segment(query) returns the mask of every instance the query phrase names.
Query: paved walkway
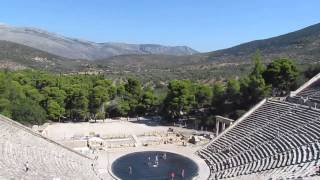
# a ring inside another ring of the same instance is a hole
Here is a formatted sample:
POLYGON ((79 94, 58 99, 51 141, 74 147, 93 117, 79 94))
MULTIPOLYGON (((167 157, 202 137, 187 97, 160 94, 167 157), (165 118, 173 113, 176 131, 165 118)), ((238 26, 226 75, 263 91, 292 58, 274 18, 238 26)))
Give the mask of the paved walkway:
POLYGON ((75 137, 81 137, 88 136, 92 133, 98 134, 103 137, 122 136, 127 136, 134 135, 138 136, 157 132, 162 133, 166 133, 168 130, 168 128, 172 128, 180 132, 191 135, 193 133, 199 131, 183 128, 170 126, 154 125, 152 126, 145 124, 137 122, 132 122, 116 120, 106 120, 105 122, 93 123, 86 122, 76 123, 53 123, 46 126, 43 131, 43 135, 57 141, 69 140, 75 137))

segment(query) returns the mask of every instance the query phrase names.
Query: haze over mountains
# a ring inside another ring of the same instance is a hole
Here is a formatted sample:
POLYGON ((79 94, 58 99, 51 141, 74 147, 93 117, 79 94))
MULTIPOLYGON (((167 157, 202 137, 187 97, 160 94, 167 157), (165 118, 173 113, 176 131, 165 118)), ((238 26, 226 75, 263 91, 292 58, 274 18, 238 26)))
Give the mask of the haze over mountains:
POLYGON ((177 56, 184 55, 191 55, 198 52, 186 46, 166 46, 155 44, 137 44, 115 43, 96 43, 88 41, 71 38, 60 35, 36 28, 20 27, 16 27, 4 24, 0 24, 0 40, 4 40, 28 46, 56 55, 67 58, 74 59, 82 59, 93 60, 106 58, 119 55, 138 54, 146 54, 173 55, 177 56))

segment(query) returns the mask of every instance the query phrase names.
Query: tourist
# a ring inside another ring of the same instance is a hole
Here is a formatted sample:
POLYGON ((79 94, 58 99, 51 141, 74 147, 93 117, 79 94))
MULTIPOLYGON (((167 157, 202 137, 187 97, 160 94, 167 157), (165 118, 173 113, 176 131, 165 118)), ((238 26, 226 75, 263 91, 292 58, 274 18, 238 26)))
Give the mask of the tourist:
POLYGON ((171 174, 171 180, 173 180, 175 177, 175 173, 173 171, 171 174))
POLYGON ((24 166, 25 166, 25 171, 28 172, 29 170, 29 168, 28 161, 27 161, 24 166))
POLYGON ((185 170, 183 168, 181 172, 181 177, 184 178, 185 174, 185 170))
POLYGON ((155 161, 155 165, 158 166, 159 164, 159 157, 158 156, 160 155, 156 154, 155 161))
POLYGON ((151 157, 149 155, 148 160, 148 165, 150 168, 151 164, 151 157))
POLYGON ((316 168, 316 175, 320 175, 320 166, 319 166, 317 167, 316 168))
POLYGON ((128 168, 129 174, 131 177, 132 173, 132 167, 130 166, 128 168))
POLYGON ((163 154, 163 159, 166 160, 167 156, 166 157, 166 153, 163 154))

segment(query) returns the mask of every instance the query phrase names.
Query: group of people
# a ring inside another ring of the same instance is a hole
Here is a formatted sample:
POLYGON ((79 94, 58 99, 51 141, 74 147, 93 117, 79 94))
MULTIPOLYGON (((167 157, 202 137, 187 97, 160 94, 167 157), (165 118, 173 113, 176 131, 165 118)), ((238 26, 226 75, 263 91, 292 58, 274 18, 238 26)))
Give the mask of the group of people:
MULTIPOLYGON (((175 172, 171 172, 170 175, 171 180, 174 180, 176 176, 175 172)), ((128 173, 131 177, 132 173, 132 168, 130 165, 128 168, 128 173)), ((185 171, 183 168, 181 171, 181 177, 184 178, 185 176, 185 171)))
MULTIPOLYGON (((155 163, 154 161, 153 167, 157 167, 159 164, 159 156, 157 153, 155 157, 155 163)), ((174 180, 176 178, 176 174, 173 170, 169 175, 171 180, 174 180)), ((130 176, 134 173, 133 172, 132 166, 129 166, 128 169, 128 173, 130 176)), ((149 155, 147 162, 148 161, 147 163, 150 168, 152 165, 151 158, 149 155)), ((184 178, 185 176, 185 169, 182 169, 180 175, 181 178, 184 178)), ((162 156, 163 161, 164 160, 167 160, 167 155, 165 152, 162 156)))
MULTIPOLYGON (((170 173, 171 180, 175 180, 174 179, 176 175, 175 172, 171 172, 171 175, 170 173)), ((183 168, 181 171, 181 177, 184 178, 185 176, 185 171, 183 168)))
MULTIPOLYGON (((159 156, 160 155, 156 154, 154 164, 152 164, 151 159, 151 158, 149 155, 147 164, 149 167, 153 166, 154 167, 158 167, 159 163, 159 156)), ((162 156, 162 159, 165 160, 167 159, 167 156, 165 152, 162 156)))

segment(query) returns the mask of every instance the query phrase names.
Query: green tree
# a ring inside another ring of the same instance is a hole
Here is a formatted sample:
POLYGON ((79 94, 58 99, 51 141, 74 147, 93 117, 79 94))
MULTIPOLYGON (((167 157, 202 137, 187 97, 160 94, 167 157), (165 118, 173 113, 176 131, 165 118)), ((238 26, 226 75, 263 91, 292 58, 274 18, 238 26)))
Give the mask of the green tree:
POLYGON ((226 88, 226 96, 229 101, 237 102, 236 101, 238 100, 240 93, 240 84, 238 80, 234 79, 230 79, 227 83, 226 88))
POLYGON ((270 91, 270 87, 266 85, 263 78, 258 78, 252 77, 250 78, 245 78, 241 79, 240 87, 241 91, 241 106, 245 107, 243 108, 248 108, 255 104, 264 98, 269 95, 270 91))
POLYGON ((259 50, 257 50, 253 56, 252 59, 252 63, 253 61, 254 66, 249 76, 252 77, 258 78, 262 78, 262 76, 265 70, 265 66, 263 65, 262 60, 261 54, 259 50))
POLYGON ((297 86, 296 82, 299 74, 298 70, 295 64, 289 59, 285 58, 281 58, 273 61, 268 65, 266 70, 263 75, 266 82, 267 83, 271 85, 273 89, 274 95, 278 95, 281 96, 286 94, 291 90, 293 90, 297 86))
POLYGON ((53 100, 49 100, 48 103, 47 110, 48 118, 52 120, 56 120, 60 121, 61 116, 62 116, 65 111, 65 109, 58 104, 60 103, 57 103, 57 102, 53 100))
POLYGON ((138 115, 137 113, 137 109, 139 105, 140 100, 141 100, 142 91, 141 82, 136 79, 132 78, 128 78, 127 82, 124 86, 125 90, 125 94, 124 99, 128 104, 130 108, 128 116, 134 116, 138 115))
POLYGON ((87 91, 84 89, 79 85, 76 84, 66 89, 67 96, 66 97, 66 112, 67 112, 70 119, 78 121, 83 120, 84 120, 87 114, 88 110, 88 106, 87 91))
POLYGON ((146 114, 147 113, 151 113, 152 110, 154 110, 154 107, 156 103, 157 99, 154 93, 151 89, 147 88, 144 92, 142 96, 141 101, 138 106, 137 109, 137 114, 141 116, 146 114))
POLYGON ((24 91, 26 96, 32 100, 39 103, 44 100, 45 97, 36 89, 30 85, 27 85, 23 86, 24 91))
POLYGON ((51 75, 44 72, 38 72, 34 78, 35 80, 35 87, 40 90, 44 88, 49 86, 53 86, 55 83, 54 77, 51 75))
POLYGON ((41 91, 44 97, 42 102, 41 103, 44 108, 47 112, 47 115, 49 119, 57 121, 58 119, 60 122, 60 117, 62 117, 65 112, 65 106, 66 92, 63 90, 57 87, 44 87, 41 91))
POLYGON ((45 100, 47 104, 47 101, 52 100, 56 101, 60 106, 60 107, 64 107, 65 106, 66 92, 62 89, 61 89, 58 87, 47 87, 43 88, 41 92, 43 92, 41 93, 45 96, 45 100))
POLYGON ((95 120, 98 112, 100 112, 104 111, 104 106, 103 108, 104 103, 108 100, 108 92, 107 88, 101 85, 98 85, 90 90, 89 99, 89 110, 91 114, 93 114, 95 120))
POLYGON ((24 92, 23 87, 16 81, 11 81, 8 85, 8 99, 11 101, 19 100, 21 99, 25 99, 26 97, 25 93, 24 92))
POLYGON ((11 118, 12 114, 11 107, 11 103, 8 99, 4 98, 0 98, 0 114, 1 114, 10 118, 11 118))
POLYGON ((226 100, 225 104, 227 112, 230 113, 231 113, 237 109, 239 107, 240 103, 240 99, 241 95, 240 90, 240 84, 238 80, 234 79, 231 79, 227 82, 226 87, 225 96, 226 100))
POLYGON ((258 50, 255 55, 253 57, 253 62, 254 66, 249 75, 249 76, 242 79, 240 81, 241 101, 243 103, 241 103, 243 107, 248 108, 255 104, 265 97, 269 95, 270 91, 270 87, 266 85, 265 81, 263 77, 263 74, 265 70, 264 64, 263 66, 261 56, 258 50))
POLYGON ((127 101, 125 101, 122 99, 118 99, 116 103, 111 104, 106 108, 106 112, 109 117, 123 117, 128 116, 128 115, 130 108, 130 107, 127 101))
POLYGON ((117 86, 116 90, 116 94, 118 97, 122 97, 122 99, 125 95, 125 91, 126 91, 124 86, 125 85, 121 84, 117 86))
POLYGON ((214 110, 215 114, 223 114, 225 110, 224 104, 225 100, 225 89, 224 85, 220 82, 217 82, 213 85, 212 106, 214 110))
POLYGON ((125 87, 125 91, 131 95, 135 97, 140 97, 142 90, 140 81, 139 81, 136 79, 132 78, 128 78, 127 82, 124 87, 125 87))
POLYGON ((46 121, 46 113, 45 111, 40 105, 33 101, 28 99, 23 99, 13 103, 12 110, 12 118, 17 121, 22 123, 35 124, 41 125, 42 124, 46 121))
POLYGON ((169 82, 168 88, 168 92, 167 96, 165 100, 165 110, 168 115, 172 118, 180 117, 182 114, 186 114, 188 113, 195 102, 195 97, 194 93, 191 92, 192 85, 190 81, 188 80, 173 80, 169 82))
POLYGON ((197 108, 202 108, 210 104, 212 97, 212 92, 213 94, 211 87, 207 85, 200 84, 196 84, 195 96, 196 104, 197 108))

